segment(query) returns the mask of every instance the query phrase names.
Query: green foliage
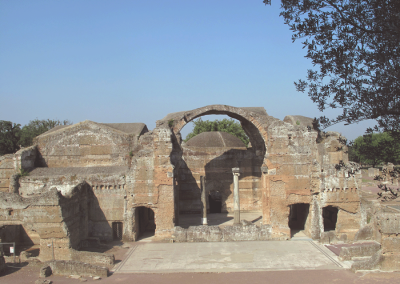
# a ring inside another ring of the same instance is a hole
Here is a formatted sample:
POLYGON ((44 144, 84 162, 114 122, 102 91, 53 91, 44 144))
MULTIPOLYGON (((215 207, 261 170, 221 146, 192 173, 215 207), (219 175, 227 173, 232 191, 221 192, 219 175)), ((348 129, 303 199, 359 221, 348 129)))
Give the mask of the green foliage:
POLYGON ((129 153, 129 157, 132 158, 133 156, 133 151, 130 151, 129 153))
POLYGON ((226 119, 210 121, 208 120, 203 121, 200 117, 199 119, 192 121, 195 126, 192 132, 186 136, 185 142, 197 135, 203 132, 208 132, 215 131, 226 132, 231 134, 237 137, 247 146, 249 142, 249 139, 243 129, 239 123, 232 119, 226 119))
POLYGON ((374 133, 360 136, 354 140, 349 148, 349 159, 353 161, 365 164, 371 165, 374 167, 382 163, 386 163, 390 162, 395 164, 400 162, 400 141, 395 137, 393 137, 388 131, 383 133, 374 133))
POLYGON ((171 127, 173 127, 174 123, 174 119, 170 119, 168 122, 168 126, 171 127))
POLYGON ((9 121, 6 121, 0 120, 0 155, 11 154, 9 153, 14 153, 19 150, 19 142, 21 134, 21 129, 19 124, 16 124, 9 121))
POLYGON ((59 120, 49 120, 51 119, 43 120, 36 119, 31 121, 26 125, 22 128, 20 143, 21 147, 27 147, 32 145, 33 143, 33 138, 44 133, 45 132, 57 126, 62 125, 70 125, 73 123, 68 120, 61 121, 59 120))
POLYGON ((18 176, 20 177, 29 176, 29 172, 25 171, 25 170, 21 168, 20 167, 18 176))
MULTIPOLYGON (((307 52, 306 56, 313 64, 314 68, 308 70, 306 78, 295 83, 297 91, 307 92, 312 101, 318 105, 319 110, 323 111, 327 108, 342 109, 342 113, 332 120, 324 116, 319 118, 324 128, 330 125, 341 122, 353 123, 372 118, 378 122, 374 130, 393 131, 400 131, 400 9, 399 0, 370 0, 366 1, 354 0, 281 0, 281 15, 292 32, 292 41, 301 40, 304 48, 307 52)), ((272 1, 264 0, 266 4, 272 1)))
POLYGON ((298 119, 296 122, 296 125, 300 125, 300 121, 298 119))
POLYGON ((40 120, 36 119, 31 121, 21 129, 20 125, 13 123, 9 121, 4 121, 0 120, 0 155, 2 155, 14 153, 20 149, 20 147, 27 147, 33 145, 33 138, 47 131, 56 126, 61 125, 69 125, 73 123, 65 119, 64 121, 54 120, 46 119, 48 120, 40 120))

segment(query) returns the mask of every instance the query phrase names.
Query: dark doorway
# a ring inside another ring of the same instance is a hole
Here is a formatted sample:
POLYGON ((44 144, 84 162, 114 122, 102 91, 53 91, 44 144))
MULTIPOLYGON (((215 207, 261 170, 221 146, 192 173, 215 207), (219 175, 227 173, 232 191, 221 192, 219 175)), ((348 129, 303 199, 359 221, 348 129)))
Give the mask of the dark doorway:
POLYGON ((114 222, 112 223, 113 235, 113 239, 116 240, 122 240, 123 224, 122 222, 114 222))
POLYGON ((154 212, 151 208, 143 207, 138 207, 136 213, 136 218, 138 233, 137 235, 138 239, 141 239, 149 237, 154 236, 156 227, 155 223, 155 219, 154 212))
POLYGON ((336 207, 330 206, 326 206, 328 207, 324 207, 322 212, 324 227, 324 231, 328 231, 335 230, 336 228, 337 218, 338 212, 338 208, 336 207))
POLYGON ((301 231, 299 230, 304 230, 309 211, 309 204, 299 203, 291 205, 290 204, 289 224, 289 228, 292 230, 301 231))
MULTIPOLYGON (((3 238, 0 240, 5 243, 15 243, 14 251, 18 256, 21 251, 30 251, 32 254, 32 256, 38 256, 40 252, 40 237, 38 233, 34 230, 30 230, 22 225, 4 225, 1 231, 3 238)), ((3 244, 3 251, 6 256, 10 256, 14 254, 10 252, 10 247, 13 247, 13 244, 3 244)))
POLYGON ((220 195, 219 191, 213 191, 211 192, 210 192, 208 200, 209 202, 209 213, 221 213, 222 204, 221 197, 221 193, 220 195))

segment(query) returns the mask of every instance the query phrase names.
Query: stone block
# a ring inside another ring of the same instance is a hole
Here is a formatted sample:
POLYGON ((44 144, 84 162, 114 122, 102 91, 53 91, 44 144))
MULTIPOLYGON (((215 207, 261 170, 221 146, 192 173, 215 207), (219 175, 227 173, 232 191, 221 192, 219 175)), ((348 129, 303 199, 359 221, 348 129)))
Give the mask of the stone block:
POLYGON ((172 236, 172 239, 176 242, 187 242, 187 230, 181 227, 178 226, 174 228, 174 232, 172 236))
POLYGON ((112 153, 112 150, 110 145, 99 145, 97 146, 91 146, 90 150, 90 154, 93 155, 108 155, 112 153))
POLYGON ((258 230, 255 228, 248 226, 244 226, 242 224, 238 225, 230 226, 223 227, 222 232, 223 230, 223 237, 224 241, 241 241, 245 239, 250 240, 254 240, 258 238, 258 230))
POLYGON ((381 255, 380 268, 383 271, 398 271, 400 267, 400 254, 396 253, 395 254, 391 253, 386 253, 381 255))
POLYGON ((380 229, 381 233, 386 234, 400 234, 400 213, 381 213, 376 216, 376 218, 378 222, 378 227, 380 227, 380 229))
POLYGON ((329 163, 332 164, 339 164, 343 159, 343 152, 339 151, 340 152, 330 152, 328 153, 329 157, 329 163))
POLYGON ((374 236, 373 228, 371 224, 369 224, 363 227, 358 230, 355 236, 354 241, 365 240, 372 240, 374 236))
POLYGON ((354 257, 361 257, 370 256, 374 255, 377 251, 379 251, 381 247, 379 243, 373 242, 371 243, 367 243, 355 244, 351 246, 347 247, 342 247, 339 256, 340 259, 345 260, 350 260, 354 257))
POLYGON ((334 231, 329 231, 327 232, 323 232, 321 233, 320 242, 323 244, 329 244, 337 241, 336 234, 334 231))
POLYGON ((71 275, 92 276, 96 276, 104 278, 108 276, 108 268, 99 266, 93 265, 86 263, 75 261, 69 261, 58 260, 54 261, 49 261, 48 263, 51 268, 53 275, 63 275, 67 276, 71 275))
POLYGON ((384 254, 389 253, 395 253, 400 254, 400 235, 393 235, 392 237, 384 236, 382 236, 382 242, 381 240, 382 247, 382 251, 384 254))
POLYGON ((380 266, 383 260, 383 258, 381 254, 381 251, 380 250, 375 253, 369 258, 365 260, 357 261, 356 261, 352 264, 351 269, 354 273, 355 272, 359 270, 371 270, 378 269, 380 266))
POLYGON ((110 268, 113 267, 113 266, 115 262, 115 258, 113 254, 102 253, 85 251, 79 251, 71 249, 71 259, 74 261, 93 264, 110 268))

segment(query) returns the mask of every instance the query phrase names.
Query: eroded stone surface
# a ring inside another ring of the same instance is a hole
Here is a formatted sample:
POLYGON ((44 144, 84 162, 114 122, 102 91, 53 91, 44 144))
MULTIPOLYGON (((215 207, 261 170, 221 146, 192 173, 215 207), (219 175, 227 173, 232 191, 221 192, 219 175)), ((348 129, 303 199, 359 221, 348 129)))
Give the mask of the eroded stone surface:
MULTIPOLYGON (((39 260, 46 261, 54 259, 78 260, 87 256, 75 252, 87 243, 87 238, 96 238, 101 241, 109 241, 115 239, 136 240, 147 230, 153 230, 158 238, 169 240, 176 234, 176 240, 205 240, 210 241, 268 239, 288 240, 296 230, 303 230, 306 235, 314 239, 319 239, 331 234, 335 240, 352 241, 361 227, 366 225, 366 212, 360 204, 360 165, 348 162, 346 147, 340 134, 333 132, 322 133, 312 127, 312 119, 298 116, 287 116, 283 121, 269 116, 263 108, 240 108, 223 105, 211 105, 193 110, 170 114, 157 122, 156 128, 149 132, 144 124, 104 124, 86 121, 73 125, 54 129, 37 137, 34 146, 19 151, 15 154, 0 157, 0 227, 0 239, 7 241, 13 234, 40 246, 39 260), (217 210, 228 213, 233 213, 233 183, 232 168, 240 168, 239 190, 241 212, 260 212, 262 226, 246 226, 223 228, 213 227, 182 230, 177 228, 180 214, 199 213, 203 206, 200 200, 200 177, 205 176, 208 201, 208 213, 217 210), (211 145, 184 145, 179 131, 193 119, 209 114, 224 114, 239 120, 250 139, 249 147, 233 147, 225 144, 211 145), (20 168, 30 172, 29 176, 17 176, 20 168)), ((385 234, 399 233, 398 220, 390 221, 375 220, 374 239, 380 230, 385 234)), ((112 262, 108 256, 100 256, 87 255, 89 262, 112 262)))

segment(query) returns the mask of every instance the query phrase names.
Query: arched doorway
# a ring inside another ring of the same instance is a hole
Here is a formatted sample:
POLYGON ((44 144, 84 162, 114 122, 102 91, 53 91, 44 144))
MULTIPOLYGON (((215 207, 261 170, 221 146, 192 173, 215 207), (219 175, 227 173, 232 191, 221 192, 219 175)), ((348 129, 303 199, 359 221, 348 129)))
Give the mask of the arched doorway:
MULTIPOLYGON (((240 206, 240 210, 259 213, 255 219, 260 220, 263 215, 263 210, 269 210, 262 206, 263 198, 262 192, 266 187, 266 183, 262 176, 261 167, 266 168, 266 148, 267 134, 264 122, 268 115, 263 108, 237 108, 224 105, 212 105, 190 111, 170 114, 162 120, 157 122, 158 125, 165 124, 173 131, 172 139, 173 147, 169 158, 174 166, 175 217, 181 214, 200 214, 202 206, 200 199, 200 176, 205 176, 206 180, 208 213, 221 212, 229 213, 233 211, 233 179, 232 168, 238 167, 245 170, 241 171, 239 181, 240 196, 244 196, 240 206), (250 140, 250 145, 241 149, 226 149, 211 159, 208 151, 193 149, 192 153, 196 153, 208 159, 200 166, 191 167, 184 155, 184 149, 180 132, 185 125, 197 118, 208 115, 225 115, 239 121, 250 140), (214 193, 219 191, 219 197, 214 193), (221 171, 217 172, 219 167, 221 171)), ((184 226, 183 218, 175 218, 175 225, 184 226)), ((189 225, 200 225, 200 217, 197 222, 189 225)))
POLYGON ((138 240, 151 237, 155 235, 156 226, 155 221, 155 216, 154 211, 150 208, 142 206, 135 208, 135 232, 136 232, 135 236, 135 240, 138 240))

